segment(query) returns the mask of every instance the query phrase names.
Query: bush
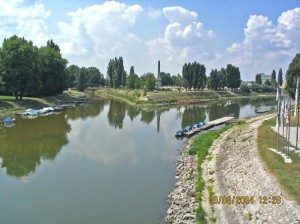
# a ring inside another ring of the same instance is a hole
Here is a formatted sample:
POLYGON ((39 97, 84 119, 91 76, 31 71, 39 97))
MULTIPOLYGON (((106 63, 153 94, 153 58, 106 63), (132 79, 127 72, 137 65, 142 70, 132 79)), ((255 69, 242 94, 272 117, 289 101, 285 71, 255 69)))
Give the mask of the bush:
POLYGON ((243 82, 240 86, 240 90, 245 93, 249 93, 250 91, 250 89, 248 85, 244 83, 243 82))
POLYGON ((139 91, 137 90, 136 89, 133 93, 133 96, 136 97, 140 97, 141 95, 139 91))

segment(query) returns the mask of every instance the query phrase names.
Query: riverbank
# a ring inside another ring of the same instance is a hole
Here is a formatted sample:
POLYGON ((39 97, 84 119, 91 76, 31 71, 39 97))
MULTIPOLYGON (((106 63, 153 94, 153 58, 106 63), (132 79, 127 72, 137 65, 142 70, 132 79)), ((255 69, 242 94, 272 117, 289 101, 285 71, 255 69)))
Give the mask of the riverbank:
POLYGON ((220 138, 216 140, 210 149, 212 159, 204 162, 201 167, 203 170, 206 186, 203 195, 202 205, 207 215, 207 222, 215 223, 296 223, 300 218, 300 207, 286 194, 273 176, 268 171, 258 155, 257 146, 257 131, 262 122, 275 116, 273 115, 266 115, 266 116, 255 118, 250 120, 243 126, 234 128, 220 138), (227 201, 222 200, 222 196, 230 196, 231 200, 227 201), (217 200, 209 200, 213 198, 217 200), (213 194, 208 193, 213 191, 213 194))
POLYGON ((228 91, 212 91, 208 90, 202 91, 187 91, 176 92, 168 90, 168 91, 148 92, 145 96, 143 90, 126 90, 118 89, 102 88, 94 92, 95 96, 106 97, 110 97, 118 99, 135 106, 145 108, 165 107, 172 106, 176 106, 206 102, 220 100, 238 99, 249 98, 268 98, 272 97, 275 98, 275 93, 257 93, 253 92, 249 94, 245 94, 232 92, 228 91))
POLYGON ((187 146, 181 151, 179 159, 176 165, 176 183, 172 192, 168 198, 169 208, 167 211, 166 221, 170 223, 218 223, 222 224, 241 223, 296 223, 300 218, 300 206, 296 204, 294 198, 283 189, 283 185, 279 184, 277 180, 266 166, 265 162, 259 154, 257 143, 258 139, 258 131, 264 121, 268 120, 276 115, 270 114, 264 116, 251 119, 244 124, 234 127, 221 133, 219 137, 214 140, 211 146, 206 153, 204 141, 194 142, 202 136, 195 137, 195 140, 187 140, 187 146), (201 149, 201 156, 189 155, 193 148, 198 145, 201 149), (200 157, 206 157, 202 163, 200 157), (223 196, 227 196, 227 201, 223 196))
POLYGON ((5 96, 5 97, 0 96, 0 116, 4 116, 13 115, 16 113, 21 112, 27 109, 27 108, 42 107, 52 106, 54 105, 67 103, 68 101, 72 101, 77 99, 80 98, 86 98, 88 95, 85 93, 80 92, 71 90, 68 90, 61 94, 53 96, 47 97, 39 97, 41 98, 33 97, 23 97, 23 100, 15 100, 13 96, 9 97, 5 96))

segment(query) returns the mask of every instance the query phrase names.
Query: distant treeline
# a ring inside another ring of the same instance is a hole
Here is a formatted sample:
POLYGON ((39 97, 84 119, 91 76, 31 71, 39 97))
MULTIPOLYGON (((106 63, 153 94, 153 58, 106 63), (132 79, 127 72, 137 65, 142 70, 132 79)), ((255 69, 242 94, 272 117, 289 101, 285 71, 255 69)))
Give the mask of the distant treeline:
MULTIPOLYGON (((146 73, 140 76, 135 73, 132 65, 130 69, 129 74, 125 71, 122 57, 112 59, 109 61, 105 78, 98 68, 94 67, 80 67, 76 65, 71 65, 67 66, 68 62, 61 54, 59 46, 51 40, 47 41, 47 45, 37 48, 32 42, 15 35, 7 39, 4 39, 0 52, 0 94, 13 95, 18 99, 22 99, 22 96, 44 96, 58 94, 70 87, 74 87, 82 91, 88 87, 107 86, 113 88, 139 89, 154 90, 156 86, 156 76, 152 73, 146 73)), ((161 81, 163 86, 180 86, 189 89, 202 89, 207 88, 216 90, 225 88, 236 89, 241 87, 242 80, 241 80, 239 68, 229 63, 226 68, 221 68, 219 71, 215 69, 211 70, 210 75, 206 77, 206 66, 197 62, 183 64, 182 74, 172 75, 169 73, 161 72, 161 81)), ((259 89, 262 91, 271 88, 260 88, 255 84, 254 89, 259 89)), ((257 80, 256 84, 260 84, 258 75, 257 80)))

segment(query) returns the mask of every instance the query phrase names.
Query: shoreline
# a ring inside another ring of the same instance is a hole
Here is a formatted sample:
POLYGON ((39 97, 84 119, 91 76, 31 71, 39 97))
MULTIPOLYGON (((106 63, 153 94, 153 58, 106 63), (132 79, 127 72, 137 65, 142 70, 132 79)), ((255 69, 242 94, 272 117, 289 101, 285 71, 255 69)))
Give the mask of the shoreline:
POLYGON ((256 117, 249 120, 242 126, 236 126, 222 133, 213 142, 209 149, 205 159, 201 164, 202 176, 205 186, 202 192, 196 192, 198 156, 187 154, 192 145, 192 139, 187 141, 181 151, 176 167, 176 182, 171 192, 168 196, 168 207, 165 219, 166 223, 197 223, 196 216, 196 211, 198 207, 196 200, 197 193, 202 198, 201 204, 205 214, 205 222, 210 223, 224 224, 239 223, 297 223, 300 218, 300 206, 295 203, 283 190, 273 175, 270 174, 264 164, 259 157, 256 143, 258 127, 262 124, 262 122, 275 116, 274 114, 270 114, 259 117, 256 117), (213 196, 225 196, 246 197, 253 197, 253 203, 245 203, 243 204, 235 202, 230 204, 214 203, 208 199, 213 196), (272 203, 262 204, 259 196, 266 196, 271 198, 274 196, 281 199, 280 203, 272 203))
POLYGON ((214 179, 213 183, 210 185, 213 190, 215 196, 229 196, 237 198, 253 197, 253 203, 239 203, 235 199, 232 204, 220 203, 209 204, 208 183, 205 188, 204 193, 205 199, 201 201, 207 215, 207 222, 213 218, 214 223, 230 224, 233 223, 296 223, 300 218, 300 206, 290 199, 276 180, 267 170, 265 166, 259 157, 256 143, 257 135, 257 128, 261 125, 263 121, 274 117, 274 115, 264 115, 266 116, 251 119, 242 127, 237 127, 232 129, 225 135, 217 140, 211 148, 213 159, 210 161, 206 160, 201 166, 204 171, 205 180, 214 179), (261 203, 261 196, 271 197, 266 204, 261 203), (272 203, 273 196, 280 199, 280 203, 272 203))
POLYGON ((196 210, 198 206, 196 202, 196 183, 198 174, 197 167, 197 155, 189 155, 188 152, 192 144, 192 140, 190 139, 185 143, 186 145, 181 149, 179 158, 175 166, 176 168, 176 174, 175 179, 177 180, 172 191, 168 196, 167 202, 169 206, 167 212, 165 219, 166 223, 196 223, 196 210))

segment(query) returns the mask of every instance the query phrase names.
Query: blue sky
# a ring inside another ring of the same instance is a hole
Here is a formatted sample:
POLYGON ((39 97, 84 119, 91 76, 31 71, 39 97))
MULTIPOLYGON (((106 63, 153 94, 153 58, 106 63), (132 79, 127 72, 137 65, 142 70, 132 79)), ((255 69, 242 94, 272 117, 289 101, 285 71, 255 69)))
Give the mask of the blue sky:
POLYGON ((219 69, 230 63, 240 68, 242 80, 254 80, 255 75, 262 72, 270 74, 274 68, 277 72, 282 67, 284 74, 295 54, 300 52, 300 4, 298 0, 246 0, 175 0, 143 1, 125 0, 127 1, 73 0, 64 1, 60 0, 0 0, 0 40, 15 34, 33 41, 35 45, 40 46, 45 45, 47 40, 52 39, 60 46, 62 54, 71 64, 88 67, 93 66, 98 67, 105 75, 108 62, 111 58, 123 56, 126 71, 133 65, 138 76, 148 72, 157 73, 157 61, 161 60, 161 70, 173 74, 181 73, 183 63, 196 61, 206 66, 208 76, 212 69, 219 69))

